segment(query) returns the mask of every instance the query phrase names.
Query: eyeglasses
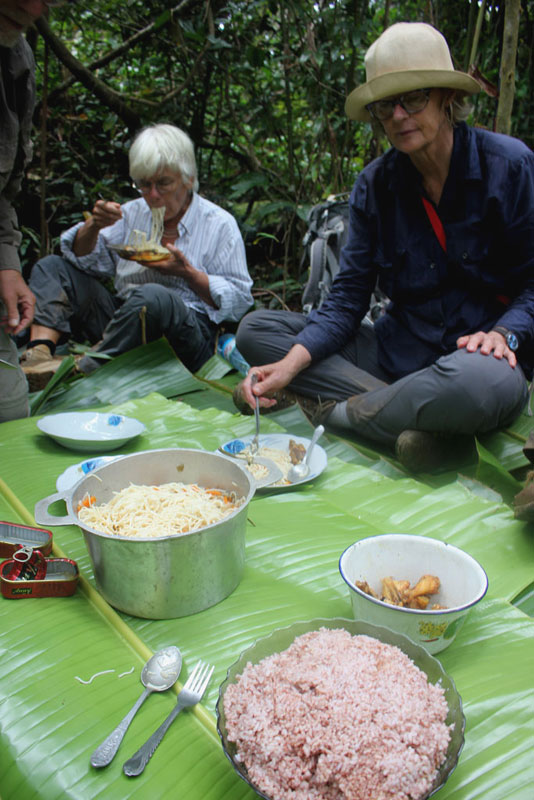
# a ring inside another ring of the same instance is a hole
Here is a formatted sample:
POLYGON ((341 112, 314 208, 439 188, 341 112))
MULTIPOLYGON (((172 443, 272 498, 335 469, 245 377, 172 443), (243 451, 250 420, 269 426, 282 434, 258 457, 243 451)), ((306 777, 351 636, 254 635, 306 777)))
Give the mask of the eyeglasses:
POLYGON ((411 91, 390 99, 379 100, 367 105, 366 108, 373 117, 380 121, 384 121, 390 118, 393 114, 396 106, 399 105, 409 114, 417 113, 423 110, 428 104, 431 88, 424 88, 411 91))
POLYGON ((149 194, 154 187, 158 193, 162 195, 172 191, 175 187, 176 183, 176 179, 170 178, 164 178, 153 182, 142 180, 134 183, 135 188, 142 194, 149 194))

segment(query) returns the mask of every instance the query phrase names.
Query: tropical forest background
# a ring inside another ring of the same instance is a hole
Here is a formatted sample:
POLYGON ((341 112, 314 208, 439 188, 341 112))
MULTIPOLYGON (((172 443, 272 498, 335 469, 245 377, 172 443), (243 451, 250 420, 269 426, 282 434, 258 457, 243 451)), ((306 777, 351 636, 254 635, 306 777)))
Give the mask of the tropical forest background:
POLYGON ((54 10, 27 33, 37 61, 38 104, 35 115, 35 153, 17 203, 24 240, 21 252, 25 277, 39 256, 57 251, 60 232, 83 217, 99 197, 122 201, 137 196, 129 180, 127 153, 133 135, 140 127, 153 122, 172 122, 187 131, 195 143, 201 193, 235 214, 244 235, 257 304, 297 307, 307 269, 301 262, 302 240, 310 207, 330 196, 348 192, 361 168, 382 152, 388 143, 376 140, 370 127, 347 120, 344 111, 345 96, 365 78, 363 60, 366 49, 386 27, 398 21, 427 21, 443 31, 450 45, 456 68, 472 72, 484 88, 476 98, 470 123, 514 135, 534 148, 534 0, 453 0, 413 0, 407 3, 390 0, 200 0, 95 0, 92 4, 70 3, 54 10))

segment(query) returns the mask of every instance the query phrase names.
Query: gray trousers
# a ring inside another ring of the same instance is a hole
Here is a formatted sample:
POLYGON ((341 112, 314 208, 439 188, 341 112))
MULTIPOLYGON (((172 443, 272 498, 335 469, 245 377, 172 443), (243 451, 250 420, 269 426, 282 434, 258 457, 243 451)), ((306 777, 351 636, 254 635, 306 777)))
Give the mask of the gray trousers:
MULTIPOLYGON (((0 358, 13 365, 13 369, 0 365, 0 422, 29 417, 28 386, 26 378, 19 364, 18 352, 14 340, 0 327, 0 358)), ((3 303, 0 302, 0 317, 3 311, 3 303)))
MULTIPOLYGON (((519 365, 512 369, 506 360, 467 351, 462 349, 441 357, 432 365, 391 383, 378 364, 376 341, 372 324, 364 322, 354 340, 348 343, 340 353, 328 357, 302 371, 289 386, 292 390, 303 395, 339 401, 354 397, 346 407, 352 430, 361 435, 391 447, 402 430, 411 429, 452 434, 473 435, 508 425, 519 415, 527 400, 527 381, 519 365)), ((262 310, 246 315, 237 331, 237 347, 251 365, 260 365, 275 362, 284 357, 294 343, 294 337, 307 324, 304 315, 292 312, 262 310)))
MULTIPOLYGON (((32 270, 29 284, 36 297, 35 323, 97 344, 95 351, 114 356, 165 336, 178 356, 190 370, 195 371, 213 354, 217 327, 206 316, 188 307, 176 292, 154 282, 136 287, 125 301, 120 301, 96 278, 78 269, 60 256, 47 256, 36 263, 32 270)), ((88 362, 89 369, 102 363, 84 356, 79 366, 85 371, 84 361, 88 362)))

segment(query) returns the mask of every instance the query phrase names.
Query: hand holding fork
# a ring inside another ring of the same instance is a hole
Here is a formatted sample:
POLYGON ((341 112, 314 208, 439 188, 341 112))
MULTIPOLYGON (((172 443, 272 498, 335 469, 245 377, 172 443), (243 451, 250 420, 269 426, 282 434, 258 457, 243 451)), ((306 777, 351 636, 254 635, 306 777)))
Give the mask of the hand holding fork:
POLYGON ((202 699, 212 674, 214 668, 199 661, 184 685, 177 698, 177 704, 161 725, 141 747, 123 766, 124 773, 128 776, 136 776, 140 775, 170 726, 182 709, 195 705, 202 699))
MULTIPOLYGON (((249 465, 254 461, 254 457, 257 453, 259 449, 260 414, 259 405, 259 399, 256 395, 255 400, 254 415, 255 413, 255 435, 252 440, 250 446, 250 458, 248 460, 249 465)), ((258 381, 258 375, 254 372, 251 377, 251 387, 255 385, 258 381)))

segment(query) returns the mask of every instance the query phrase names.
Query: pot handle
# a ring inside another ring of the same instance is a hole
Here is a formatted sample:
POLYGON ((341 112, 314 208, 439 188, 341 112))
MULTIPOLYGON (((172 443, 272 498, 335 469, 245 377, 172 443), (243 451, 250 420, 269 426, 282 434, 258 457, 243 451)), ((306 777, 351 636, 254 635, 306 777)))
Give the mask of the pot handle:
POLYGON ((34 508, 34 518, 38 525, 46 525, 61 526, 71 524, 77 524, 78 520, 68 514, 64 516, 58 517, 48 514, 48 507, 58 500, 66 500, 65 495, 59 492, 51 495, 37 502, 34 508))

